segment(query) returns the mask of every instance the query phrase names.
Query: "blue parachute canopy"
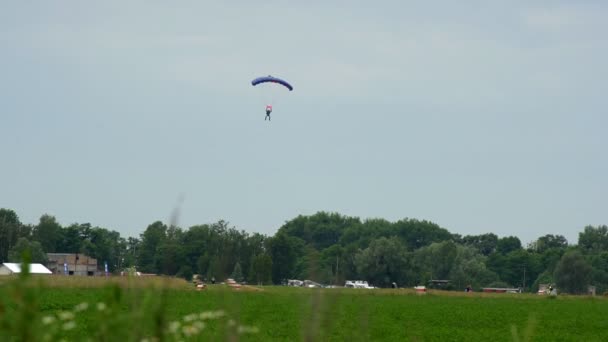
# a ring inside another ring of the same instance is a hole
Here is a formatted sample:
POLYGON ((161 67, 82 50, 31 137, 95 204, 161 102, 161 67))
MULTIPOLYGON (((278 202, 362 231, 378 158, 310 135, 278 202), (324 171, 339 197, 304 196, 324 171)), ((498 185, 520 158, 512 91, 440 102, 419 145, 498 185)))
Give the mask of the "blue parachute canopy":
POLYGON ((286 81, 269 75, 269 76, 260 77, 255 79, 250 83, 254 86, 255 86, 261 83, 271 82, 280 84, 286 87, 291 91, 293 90, 293 87, 286 81))

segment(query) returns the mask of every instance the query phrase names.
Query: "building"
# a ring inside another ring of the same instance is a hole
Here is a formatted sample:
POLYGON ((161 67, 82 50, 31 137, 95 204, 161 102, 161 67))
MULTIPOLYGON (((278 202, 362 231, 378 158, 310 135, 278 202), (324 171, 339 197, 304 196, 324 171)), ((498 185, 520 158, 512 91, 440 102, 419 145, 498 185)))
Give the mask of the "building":
POLYGON ((83 254, 75 253, 77 254, 67 253, 47 253, 48 260, 48 268, 55 274, 81 275, 88 276, 95 276, 98 272, 98 264, 96 259, 83 254))
MULTIPOLYGON (((21 273, 21 263, 4 263, 0 265, 0 275, 8 275, 17 274, 21 273)), ((31 274, 53 274, 50 270, 43 265, 38 263, 29 265, 31 274)))

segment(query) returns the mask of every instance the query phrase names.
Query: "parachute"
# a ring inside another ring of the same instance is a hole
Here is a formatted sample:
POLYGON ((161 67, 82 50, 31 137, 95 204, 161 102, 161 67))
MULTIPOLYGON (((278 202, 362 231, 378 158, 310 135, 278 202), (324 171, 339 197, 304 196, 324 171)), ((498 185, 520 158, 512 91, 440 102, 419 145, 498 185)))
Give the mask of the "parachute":
POLYGON ((284 86, 291 91, 293 90, 293 87, 286 81, 282 79, 274 77, 269 75, 270 76, 259 77, 251 81, 252 86, 256 86, 259 84, 271 82, 272 83, 276 83, 284 86))

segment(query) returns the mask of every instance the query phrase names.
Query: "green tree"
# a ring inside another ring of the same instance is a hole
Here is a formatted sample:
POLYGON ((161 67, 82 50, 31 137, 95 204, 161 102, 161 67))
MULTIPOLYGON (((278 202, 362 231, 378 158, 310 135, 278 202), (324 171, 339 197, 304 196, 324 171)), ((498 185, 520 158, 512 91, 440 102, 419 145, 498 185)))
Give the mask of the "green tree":
POLYGON ((8 209, 0 208, 0 262, 6 261, 8 257, 9 250, 16 244, 19 237, 22 237, 20 233, 21 223, 16 213, 12 210, 8 209))
POLYGON ((295 268, 298 257, 302 255, 302 251, 304 247, 304 241, 295 237, 291 237, 284 233, 278 232, 270 241, 270 253, 272 261, 272 279, 275 284, 280 284, 282 280, 291 278, 294 273, 295 268))
POLYGON ((540 254, 541 269, 544 269, 552 275, 554 271, 556 266, 561 259, 566 250, 561 248, 549 248, 543 250, 542 254, 540 254))
POLYGON ((235 280, 237 282, 242 282, 243 280, 243 274, 240 263, 238 262, 237 262, 234 267, 234 269, 231 275, 231 278, 235 280))
POLYGON ((534 293, 538 292, 541 283, 542 284, 552 284, 554 283, 553 272, 545 271, 544 270, 537 278, 534 282, 531 287, 531 291, 534 293))
POLYGON ((449 231, 429 221, 412 219, 403 219, 394 223, 391 228, 390 235, 397 235, 404 241, 408 250, 415 250, 434 243, 451 240, 453 238, 449 231))
POLYGON ((377 286, 390 286, 392 282, 403 284, 406 282, 406 271, 408 264, 407 254, 405 245, 396 237, 386 238, 382 237, 371 242, 369 247, 357 254, 355 258, 358 274, 364 279, 377 286))
POLYGON ((608 226, 604 225, 598 227, 590 226, 586 226, 583 232, 579 233, 579 247, 587 251, 604 251, 608 250, 608 226))
POLYGON ((208 272, 210 265, 210 258, 208 253, 203 253, 205 254, 201 255, 197 261, 197 266, 198 274, 202 276, 205 276, 208 272))
POLYGON ((538 253, 543 253, 549 249, 565 249, 568 247, 568 243, 565 237, 561 235, 556 235, 548 234, 537 239, 535 246, 538 253))
POLYGON ((219 258, 214 256, 215 257, 212 257, 210 261, 209 266, 206 277, 209 281, 213 281, 211 280, 215 279, 215 281, 220 281, 224 279, 225 278, 225 274, 221 265, 221 262, 219 258))
POLYGON ((462 238, 462 242, 463 244, 471 246, 479 251, 483 255, 487 256, 496 251, 497 246, 498 242, 498 236, 492 233, 477 235, 469 235, 462 238))
POLYGON ((177 277, 182 278, 188 281, 191 281, 193 276, 193 274, 191 266, 187 265, 182 265, 176 275, 177 277))
POLYGON ((503 254, 507 254, 511 252, 522 248, 522 246, 521 242, 518 237, 512 236, 507 236, 509 237, 505 237, 498 239, 496 248, 497 252, 503 254))
POLYGON ((505 255, 498 253, 492 253, 488 258, 486 263, 488 268, 489 269, 497 274, 501 280, 514 286, 528 288, 532 284, 533 280, 537 278, 538 274, 542 272, 540 258, 538 254, 522 249, 517 249, 505 255))
POLYGON ((262 254, 257 260, 255 265, 258 276, 258 281, 262 284, 271 284, 272 280, 272 272, 273 262, 271 258, 268 254, 262 254))
POLYGON ((57 244, 57 250, 63 253, 80 253, 83 240, 83 238, 81 235, 81 231, 85 229, 78 224, 73 224, 69 226, 62 229, 61 240, 57 244))
POLYGON ((592 274, 592 283, 597 289, 598 293, 605 293, 608 289, 608 250, 600 253, 591 255, 587 257, 593 269, 592 274))
POLYGON ((471 285, 474 288, 479 288, 483 286, 486 286, 491 283, 497 281, 498 277, 495 273, 487 269, 485 263, 485 257, 480 254, 474 249, 472 247, 457 245, 457 252, 449 277, 453 285, 460 289, 464 289, 467 285, 471 285))
POLYGON ((592 274, 592 268, 579 251, 569 251, 562 257, 555 270, 554 277, 558 288, 563 292, 575 294, 582 294, 586 293, 592 274))
POLYGON ((50 215, 45 214, 40 217, 38 225, 35 226, 33 232, 33 239, 37 241, 41 244, 44 251, 50 253, 58 252, 57 248, 62 240, 62 229, 61 225, 57 222, 55 217, 50 215))
POLYGON ((431 279, 449 280, 450 274, 454 265, 458 252, 457 245, 451 241, 442 241, 444 242, 434 243, 430 245, 419 249, 414 252, 413 259, 413 268, 416 273, 416 282, 424 283, 431 279))
POLYGON ((147 227, 143 234, 141 234, 141 242, 138 253, 138 267, 142 272, 149 273, 160 273, 160 268, 158 264, 157 252, 160 246, 165 242, 166 238, 167 226, 160 221, 156 221, 147 227))
POLYGON ((311 216, 299 216, 290 221, 286 222, 278 231, 292 237, 296 237, 304 241, 305 244, 310 245, 317 250, 321 250, 337 243, 345 230, 352 225, 361 224, 358 218, 344 216, 336 213, 319 212, 311 216))
POLYGON ((47 264, 48 260, 47 256, 44 252, 41 245, 38 241, 34 241, 30 242, 27 238, 19 238, 17 242, 11 249, 9 252, 8 259, 11 262, 22 262, 22 256, 24 251, 29 250, 30 255, 30 259, 32 263, 38 263, 47 264))
POLYGON ((345 250, 341 245, 336 244, 322 251, 321 257, 323 268, 330 271, 330 278, 327 282, 335 285, 340 284, 344 284, 345 280, 344 271, 344 260, 345 250))

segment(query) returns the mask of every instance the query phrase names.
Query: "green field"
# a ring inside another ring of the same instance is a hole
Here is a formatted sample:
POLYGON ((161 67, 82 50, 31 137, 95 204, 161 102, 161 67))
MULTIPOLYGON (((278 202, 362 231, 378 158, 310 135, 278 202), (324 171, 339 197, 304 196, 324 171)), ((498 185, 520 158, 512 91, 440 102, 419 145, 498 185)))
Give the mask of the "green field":
POLYGON ((52 341, 64 336, 69 340, 138 340, 162 335, 169 339, 267 341, 271 340, 292 341, 302 340, 369 341, 381 340, 402 341, 559 341, 608 341, 608 301, 604 298, 572 297, 561 296, 555 299, 531 295, 497 295, 438 292, 418 295, 409 290, 312 289, 277 287, 245 288, 237 291, 222 285, 210 286, 206 291, 195 291, 191 285, 178 280, 157 283, 156 289, 149 289, 147 280, 129 284, 118 282, 109 287, 104 279, 92 281, 48 283, 15 286, 9 282, 1 287, 2 341, 13 335, 22 335, 21 339, 42 339, 47 335, 52 341), (169 289, 161 290, 164 283, 169 289))

